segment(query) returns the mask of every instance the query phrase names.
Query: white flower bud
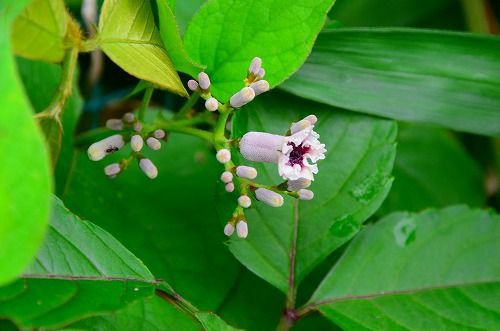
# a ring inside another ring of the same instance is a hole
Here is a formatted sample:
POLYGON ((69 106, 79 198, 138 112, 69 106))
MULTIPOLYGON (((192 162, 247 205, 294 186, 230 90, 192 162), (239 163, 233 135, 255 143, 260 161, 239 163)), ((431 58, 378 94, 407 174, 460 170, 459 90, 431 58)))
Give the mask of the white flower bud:
POLYGON ((224 228, 224 234, 229 237, 230 236, 234 233, 234 227, 231 223, 227 223, 225 227, 224 228))
POLYGON ((239 166, 236 168, 236 172, 237 176, 244 178, 251 179, 251 180, 256 178, 258 173, 256 169, 252 167, 246 166, 239 166))
POLYGON ((263 188, 258 188, 255 192, 255 193, 257 200, 261 201, 272 207, 280 207, 283 205, 284 201, 283 197, 279 194, 273 191, 263 188))
POLYGON ((148 137, 150 138, 147 138, 146 142, 149 148, 151 148, 153 150, 159 150, 161 147, 161 142, 157 139, 153 137, 148 137))
POLYGON ((158 129, 153 132, 153 136, 157 139, 164 139, 166 135, 165 131, 161 129, 158 129))
POLYGON ((259 71, 257 76, 261 78, 263 78, 265 75, 266 74, 265 69, 261 68, 259 71))
POLYGON ((230 103, 233 108, 239 108, 243 106, 253 100, 255 96, 255 93, 253 89, 249 87, 244 87, 244 88, 235 94, 230 98, 230 103))
POLYGON ((248 70, 248 72, 255 75, 256 76, 258 75, 260 70, 261 70, 262 61, 261 58, 257 57, 254 57, 252 60, 248 70))
POLYGON ((233 182, 230 182, 226 184, 225 187, 226 192, 230 193, 234 191, 235 187, 233 182))
POLYGON ((131 137, 131 149, 135 152, 139 152, 142 150, 143 146, 143 140, 141 136, 139 135, 135 135, 131 137))
POLYGON ((251 200, 247 195, 243 195, 238 198, 238 203, 241 207, 245 208, 249 208, 251 205, 251 200))
POLYGON ((134 122, 135 118, 135 115, 133 113, 129 112, 128 112, 123 115, 123 121, 128 122, 126 123, 130 123, 134 122))
POLYGON ((297 192, 300 200, 312 200, 314 197, 314 192, 310 190, 306 189, 301 189, 297 192))
POLYGON ((285 138, 282 136, 261 132, 247 132, 241 139, 239 144, 240 152, 248 161, 262 162, 277 163, 279 159, 282 146, 285 138))
POLYGON ((236 228, 237 234, 239 238, 246 238, 248 235, 248 228, 247 223, 243 220, 242 220, 238 222, 236 228))
POLYGON ((204 90, 208 90, 210 86, 210 80, 208 75, 204 72, 200 72, 198 76, 199 86, 204 90))
POLYGON ((254 90, 255 94, 255 96, 257 96, 265 92, 269 91, 270 85, 269 87, 269 83, 265 80, 260 80, 251 84, 250 83, 250 88, 252 88, 254 90))
POLYGON ((152 179, 156 178, 158 174, 158 171, 156 167, 150 159, 144 158, 139 161, 139 165, 141 169, 146 175, 147 176, 152 179))
POLYGON ((233 178, 233 174, 231 172, 227 171, 226 171, 224 172, 223 172, 220 178, 222 182, 227 183, 225 184, 232 182, 233 178))
POLYGON ((124 146, 124 141, 122 135, 117 134, 104 139, 89 146, 88 151, 88 155, 89 159, 94 161, 98 161, 102 159, 107 155, 117 151, 124 146))
POLYGON ((106 126, 108 129, 115 130, 122 130, 123 128, 123 123, 121 119, 108 119, 106 122, 106 126))
POLYGON ((216 158, 220 163, 224 164, 230 161, 231 159, 231 152, 227 149, 221 149, 217 152, 216 157, 216 158))
POLYGON ((207 99, 205 103, 205 107, 207 110, 212 112, 217 110, 219 105, 219 103, 216 98, 210 97, 212 98, 207 99))
POLYGON ((189 80, 187 84, 189 89, 194 92, 198 90, 199 86, 198 82, 195 80, 191 80, 193 79, 189 80))
POLYGON ((309 121, 312 125, 316 124, 317 120, 317 117, 315 115, 311 114, 312 115, 309 115, 303 119, 309 121))
POLYGON ((134 131, 138 132, 142 131, 143 126, 142 123, 138 122, 136 122, 133 127, 134 131))
POLYGON ((296 180, 289 180, 287 183, 287 187, 288 191, 296 191, 309 187, 311 184, 311 180, 303 178, 300 178, 296 180))
POLYGON ((121 169, 120 165, 118 163, 114 163, 109 165, 104 168, 104 173, 108 176, 113 178, 114 177, 120 173, 121 169))

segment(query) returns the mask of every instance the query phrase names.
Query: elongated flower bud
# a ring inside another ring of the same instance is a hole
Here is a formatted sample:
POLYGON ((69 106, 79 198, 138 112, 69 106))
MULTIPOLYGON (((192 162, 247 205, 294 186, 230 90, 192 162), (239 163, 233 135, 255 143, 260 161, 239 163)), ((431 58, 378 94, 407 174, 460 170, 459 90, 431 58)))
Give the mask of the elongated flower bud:
POLYGON ((231 223, 227 223, 225 227, 224 228, 224 234, 229 237, 230 236, 234 233, 234 227, 231 223))
POLYGON ((148 146, 149 147, 153 150, 159 150, 161 147, 161 142, 157 139, 153 137, 148 137, 150 138, 147 138, 146 142, 148 146))
POLYGON ((238 222, 236 228, 237 234, 239 238, 246 238, 248 235, 248 227, 246 221, 242 220, 238 222))
POLYGON ((235 187, 233 182, 230 182, 226 184, 225 187, 226 192, 230 193, 234 191, 235 187))
POLYGON ((104 173, 108 176, 112 178, 116 177, 119 173, 120 173, 121 169, 120 165, 118 163, 114 163, 109 165, 104 168, 104 173))
POLYGON ((123 121, 128 122, 126 123, 130 123, 134 122, 135 118, 135 115, 133 113, 129 112, 128 112, 123 115, 123 121))
POLYGON ((241 207, 245 208, 249 208, 251 205, 251 200, 247 195, 243 195, 238 198, 238 203, 241 207))
POLYGON ((273 191, 263 188, 258 188, 255 192, 255 193, 257 200, 261 201, 272 207, 280 207, 283 205, 284 201, 283 197, 279 194, 273 191))
POLYGON ((150 159, 144 158, 139 161, 139 165, 141 169, 146 175, 148 177, 152 179, 156 178, 158 174, 158 171, 156 167, 150 159))
POLYGON ((199 86, 204 90, 208 90, 210 86, 210 81, 209 77, 206 73, 202 72, 200 72, 198 76, 199 86))
POLYGON ((233 108, 239 108, 243 106, 253 100, 255 96, 255 93, 253 89, 249 87, 244 87, 244 88, 235 94, 230 98, 230 103, 233 108))
POLYGON ((164 139, 166 135, 165 131, 161 129, 158 129, 153 132, 153 136, 157 139, 164 139))
POLYGON ((239 144, 240 152, 247 160, 257 162, 262 162, 277 163, 280 156, 280 151, 285 137, 263 132, 247 132, 242 138, 239 144))
POLYGON ((312 114, 304 118, 304 120, 305 120, 309 121, 312 125, 316 124, 317 120, 317 116, 316 116, 312 114))
POLYGON ((205 103, 205 107, 207 110, 212 112, 217 110, 219 105, 219 103, 216 98, 210 97, 212 98, 207 99, 205 103))
POLYGON ((236 172, 237 176, 244 178, 251 179, 251 180, 256 178, 258 173, 256 169, 252 167, 246 166, 239 166, 236 168, 236 172))
POLYGON ((287 184, 287 187, 288 191, 296 191, 309 187, 311 184, 311 180, 303 178, 299 178, 301 179, 293 180, 289 180, 287 184))
POLYGON ((297 192, 300 200, 312 200, 314 197, 314 192, 310 190, 306 189, 301 189, 297 192))
POLYGON ((265 75, 266 74, 265 69, 261 68, 259 71, 257 76, 262 79, 265 75))
POLYGON ((97 161, 103 159, 106 155, 111 154, 121 149, 124 145, 123 135, 116 134, 104 139, 93 144, 88 148, 88 156, 90 160, 97 161))
POLYGON ((139 135, 135 135, 131 137, 131 149, 135 152, 139 152, 142 150, 143 146, 143 140, 141 136, 139 135))
POLYGON ((115 130, 122 130, 123 128, 123 123, 121 119, 108 119, 106 122, 106 126, 108 129, 115 130))
POLYGON ((194 92, 198 90, 199 86, 198 82, 194 80, 190 79, 192 80, 189 80, 187 84, 189 89, 194 92))
POLYGON ((233 174, 231 172, 227 171, 226 171, 224 172, 223 172, 220 178, 222 182, 227 183, 225 184, 232 182, 233 178, 233 174))
POLYGON ((231 159, 231 152, 227 149, 221 149, 217 152, 216 157, 216 158, 220 163, 224 164, 230 161, 231 159))
POLYGON ((250 88, 252 88, 254 90, 255 94, 255 96, 257 96, 265 92, 269 91, 270 85, 269 87, 269 83, 265 80, 260 80, 251 84, 250 83, 250 88))
POLYGON ((135 123, 134 123, 133 127, 134 131, 138 132, 142 131, 143 126, 142 123, 138 122, 137 122, 135 123))
POLYGON ((248 72, 255 75, 256 76, 258 75, 261 68, 262 62, 261 58, 257 57, 254 57, 252 60, 248 70, 248 72))

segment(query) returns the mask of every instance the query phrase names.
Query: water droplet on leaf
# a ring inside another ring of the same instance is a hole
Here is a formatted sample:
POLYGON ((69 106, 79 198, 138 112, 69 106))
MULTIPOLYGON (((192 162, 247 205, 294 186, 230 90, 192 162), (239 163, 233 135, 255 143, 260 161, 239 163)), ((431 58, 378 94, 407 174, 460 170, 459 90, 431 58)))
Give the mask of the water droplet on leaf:
POLYGON ((361 226, 358 222, 356 222, 353 216, 349 214, 338 217, 335 219, 329 231, 334 235, 338 237, 347 237, 360 230, 361 226))
POLYGON ((416 230, 417 226, 413 218, 407 218, 400 221, 394 226, 393 231, 394 236, 397 246, 404 247, 408 245, 416 239, 416 230))
POLYGON ((366 177, 358 184, 354 188, 350 190, 350 194, 358 201, 365 204, 369 203, 375 196, 386 184, 390 177, 386 174, 382 174, 378 172, 376 172, 366 177))

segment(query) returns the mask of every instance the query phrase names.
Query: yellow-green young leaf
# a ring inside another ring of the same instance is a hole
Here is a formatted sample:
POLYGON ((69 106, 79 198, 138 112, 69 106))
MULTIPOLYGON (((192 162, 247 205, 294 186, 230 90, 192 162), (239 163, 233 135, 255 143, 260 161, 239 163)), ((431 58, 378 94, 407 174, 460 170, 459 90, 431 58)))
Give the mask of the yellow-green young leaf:
POLYGON ((67 28, 67 22, 69 17, 66 12, 63 0, 33 0, 29 6, 17 17, 13 25, 11 38, 15 54, 28 58, 53 62, 59 62, 63 59, 65 46, 64 44, 67 28))
POLYGON ((158 30, 155 25, 153 14, 149 0, 106 0, 103 5, 99 25, 99 42, 102 49, 113 61, 130 74, 153 83, 168 90, 183 96, 188 95, 168 55, 163 46, 158 30))

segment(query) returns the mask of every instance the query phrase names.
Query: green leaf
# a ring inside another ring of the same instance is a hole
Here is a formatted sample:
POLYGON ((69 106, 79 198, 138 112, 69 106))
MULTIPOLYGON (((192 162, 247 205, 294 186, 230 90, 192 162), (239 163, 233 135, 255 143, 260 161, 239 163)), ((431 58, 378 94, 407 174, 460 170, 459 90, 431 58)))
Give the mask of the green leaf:
POLYGON ((89 222, 80 220, 65 207, 60 200, 54 197, 49 230, 42 247, 32 265, 25 271, 20 280, 7 287, 0 288, 0 316, 8 317, 25 327, 55 327, 92 314, 101 313, 118 309, 133 301, 153 294, 156 282, 153 276, 143 264, 114 238, 102 229, 89 222))
POLYGON ((0 144, 3 156, 0 166, 0 285, 4 285, 20 274, 29 264, 42 242, 48 218, 49 208, 49 196, 51 189, 51 181, 48 155, 42 136, 33 119, 31 109, 26 99, 17 74, 14 60, 10 51, 9 30, 9 22, 21 8, 24 2, 2 1, 0 12, 2 19, 0 19, 0 71, 2 75, 0 82, 2 118, 0 122, 0 144))
POLYGON ((334 0, 300 0, 291 2, 286 0, 210 0, 195 15, 188 27, 185 36, 185 44, 188 52, 194 60, 207 66, 206 72, 210 75, 212 86, 211 90, 220 100, 224 101, 243 87, 243 83, 251 60, 257 56, 262 58, 266 73, 266 78, 272 87, 276 86, 297 70, 309 54, 317 35, 324 24, 326 15, 334 0))
POLYGON ((500 261, 497 256, 500 249, 500 217, 490 212, 475 210, 461 205, 440 210, 429 210, 420 214, 400 213, 391 214, 376 224, 368 227, 355 239, 339 262, 330 272, 311 299, 311 304, 345 330, 420 330, 430 328, 434 330, 466 330, 477 329, 494 330, 500 328, 500 306, 498 300, 500 293, 500 261))
POLYGON ((130 74, 158 85, 163 88, 182 96, 188 96, 169 57, 162 44, 159 32, 155 25, 151 4, 149 0, 105 0, 102 9, 99 24, 99 32, 98 41, 101 48, 113 61, 130 74), (124 24, 124 17, 128 23, 124 24))
POLYGON ((173 0, 168 0, 169 5, 174 12, 181 34, 184 34, 185 30, 192 18, 199 9, 206 1, 204 0, 177 1, 173 0))
POLYGON ((420 125, 401 125, 398 137, 398 150, 393 173, 395 179, 392 189, 380 210, 380 214, 395 211, 419 211, 429 207, 443 207, 454 204, 462 203, 474 206, 484 206, 486 201, 483 185, 483 175, 478 165, 465 150, 454 136, 444 130, 420 125))
POLYGON ((196 317, 206 331, 231 331, 240 330, 242 329, 237 329, 229 325, 218 316, 213 313, 207 312, 200 312, 195 314, 196 317))
POLYGON ((432 123, 458 130, 487 135, 500 135, 500 63, 497 56, 500 45, 500 38, 480 35, 407 29, 379 28, 381 29, 348 29, 326 30, 321 34, 311 55, 301 70, 283 85, 284 89, 297 95, 355 111, 378 115, 404 121, 432 123))
MULTIPOLYGON (((350 113, 288 95, 271 93, 258 98, 238 114, 234 124, 237 132, 260 131, 282 134, 288 130, 291 123, 299 120, 309 114, 316 114, 320 120, 315 127, 328 151, 325 160, 319 162, 319 172, 312 186, 315 196, 312 201, 301 201, 297 211, 291 198, 286 198, 284 207, 274 208, 257 202, 246 212, 249 228, 249 234, 246 240, 232 239, 229 246, 232 253, 249 269, 286 293, 291 277, 297 286, 301 280, 330 253, 355 235, 364 221, 376 211, 386 196, 391 186, 391 172, 395 155, 396 124, 391 121, 350 113), (290 257, 293 248, 296 248, 295 267, 290 273, 290 257), (293 239, 297 230, 297 240, 293 239)), ((276 165, 255 164, 259 173, 258 182, 269 184, 278 184, 282 182, 276 165)), ((225 215, 227 221, 231 215, 225 215)))
POLYGON ((110 180, 103 174, 103 166, 129 156, 129 147, 99 163, 89 161, 85 152, 79 154, 64 196, 65 202, 76 212, 110 231, 144 262, 157 277, 166 280, 181 295, 201 309, 213 310, 220 304, 235 280, 238 268, 238 264, 222 243, 225 239, 215 206, 216 178, 220 177, 221 166, 217 163, 210 147, 196 138, 181 135, 171 134, 168 141, 159 152, 143 151, 158 167, 159 173, 157 178, 153 181, 146 177, 138 168, 134 161, 127 170, 114 180, 110 180))
POLYGON ((16 19, 13 25, 12 32, 12 43, 14 51, 16 54, 27 58, 52 62, 59 62, 63 60, 65 49, 65 39, 69 17, 66 12, 65 5, 63 0, 33 0, 30 4, 16 19))
POLYGON ((198 73, 204 69, 203 67, 193 61, 189 56, 185 49, 174 14, 168 4, 166 0, 157 0, 159 21, 159 26, 160 34, 166 49, 177 69, 182 72, 189 74, 193 77, 197 77, 198 73))

